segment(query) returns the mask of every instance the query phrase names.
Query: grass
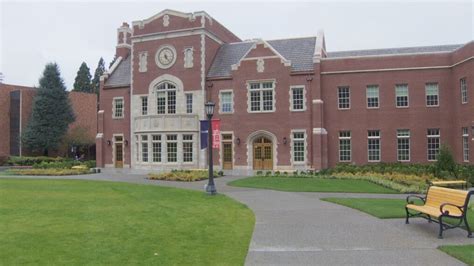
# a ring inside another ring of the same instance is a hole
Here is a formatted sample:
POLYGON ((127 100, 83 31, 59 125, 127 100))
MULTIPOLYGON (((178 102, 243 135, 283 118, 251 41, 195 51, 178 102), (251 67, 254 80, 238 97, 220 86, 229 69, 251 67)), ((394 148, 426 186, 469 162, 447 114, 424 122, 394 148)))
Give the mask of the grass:
POLYGON ((307 192, 336 192, 359 193, 398 193, 397 191, 381 186, 365 180, 341 179, 309 178, 285 177, 248 177, 250 178, 241 179, 230 182, 228 185, 240 187, 246 187, 277 190, 282 191, 307 192))
POLYGON ((446 246, 440 246, 439 249, 444 252, 460 260, 469 265, 474 265, 474 245, 450 245, 446 246))
MULTIPOLYGON (((404 208, 406 204, 406 200, 400 199, 385 199, 351 198, 324 198, 323 200, 356 209, 382 219, 391 218, 405 218, 406 214, 404 208)), ((469 265, 474 265, 474 245, 455 245, 451 246, 440 246, 439 249, 469 265)), ((470 226, 474 225, 474 211, 472 208, 468 210, 467 216, 470 226)), ((458 220, 445 219, 445 222, 455 224, 458 220)), ((414 202, 418 204, 422 201, 414 202)))
POLYGON ((209 196, 202 192, 146 185, 93 181, 30 179, 0 179, 0 260, 2 265, 17 265, 21 264, 40 265, 211 265, 243 265, 246 257, 255 219, 252 211, 245 206, 223 195, 209 196))

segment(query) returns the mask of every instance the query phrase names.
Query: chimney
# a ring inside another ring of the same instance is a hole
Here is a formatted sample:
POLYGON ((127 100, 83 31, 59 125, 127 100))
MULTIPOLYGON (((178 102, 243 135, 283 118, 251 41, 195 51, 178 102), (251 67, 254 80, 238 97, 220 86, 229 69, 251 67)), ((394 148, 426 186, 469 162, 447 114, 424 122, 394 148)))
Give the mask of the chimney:
POLYGON ((117 40, 116 53, 116 57, 122 57, 123 59, 127 58, 130 53, 131 49, 131 43, 132 31, 128 23, 124 22, 123 22, 122 26, 117 29, 117 40))

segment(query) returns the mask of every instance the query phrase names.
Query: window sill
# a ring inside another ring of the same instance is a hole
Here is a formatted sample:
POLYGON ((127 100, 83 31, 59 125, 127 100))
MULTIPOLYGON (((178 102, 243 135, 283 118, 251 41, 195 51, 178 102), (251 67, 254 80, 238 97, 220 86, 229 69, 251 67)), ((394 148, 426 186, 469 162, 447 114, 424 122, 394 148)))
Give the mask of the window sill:
POLYGON ((410 107, 408 106, 396 106, 396 108, 401 109, 406 109, 410 107))

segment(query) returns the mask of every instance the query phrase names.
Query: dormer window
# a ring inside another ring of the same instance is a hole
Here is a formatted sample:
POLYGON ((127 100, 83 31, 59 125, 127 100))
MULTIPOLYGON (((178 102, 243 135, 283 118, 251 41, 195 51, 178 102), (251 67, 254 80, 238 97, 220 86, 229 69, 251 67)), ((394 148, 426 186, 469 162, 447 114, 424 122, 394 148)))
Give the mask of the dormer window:
POLYGON ((176 112, 176 85, 173 84, 168 82, 163 82, 159 84, 158 83, 156 94, 157 92, 157 114, 175 114, 176 112))

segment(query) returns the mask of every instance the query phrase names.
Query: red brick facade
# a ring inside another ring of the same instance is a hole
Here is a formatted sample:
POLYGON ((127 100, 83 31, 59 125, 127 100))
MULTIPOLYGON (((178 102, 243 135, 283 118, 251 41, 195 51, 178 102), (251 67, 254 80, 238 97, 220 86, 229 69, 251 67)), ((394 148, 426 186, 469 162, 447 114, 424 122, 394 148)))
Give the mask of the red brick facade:
POLYGON ((323 34, 308 38, 266 41, 262 40, 242 41, 205 12, 187 13, 166 10, 148 19, 134 22, 131 28, 125 23, 118 30, 117 55, 120 61, 102 78, 97 145, 98 166, 152 169, 200 168, 206 165, 206 151, 199 149, 199 120, 205 119, 203 104, 208 100, 216 103, 214 118, 221 120, 222 144, 220 149, 214 149, 214 165, 219 168, 247 171, 257 170, 321 169, 334 166, 341 161, 363 165, 370 161, 420 163, 432 161, 441 145, 449 145, 458 163, 472 163, 474 159, 473 137, 474 123, 474 70, 474 42, 456 46, 422 47, 340 52, 327 53, 323 34), (340 96, 338 92, 341 87, 348 88, 349 109, 339 109, 340 96), (409 106, 397 106, 397 92, 407 90, 409 106), (437 106, 427 106, 427 93, 437 92, 437 106), (377 108, 368 108, 367 98, 370 92, 371 98, 376 93, 377 108), (467 84, 467 103, 462 103, 461 83, 467 84), (114 100, 118 97, 123 100, 123 108, 115 109, 114 100), (112 118, 115 112, 123 113, 122 118, 112 118), (118 165, 114 156, 124 157, 118 165), (116 149, 123 150, 123 154, 117 155, 116 149), (427 132, 436 133, 428 139, 427 132), (369 139, 368 134, 375 134, 369 139))

